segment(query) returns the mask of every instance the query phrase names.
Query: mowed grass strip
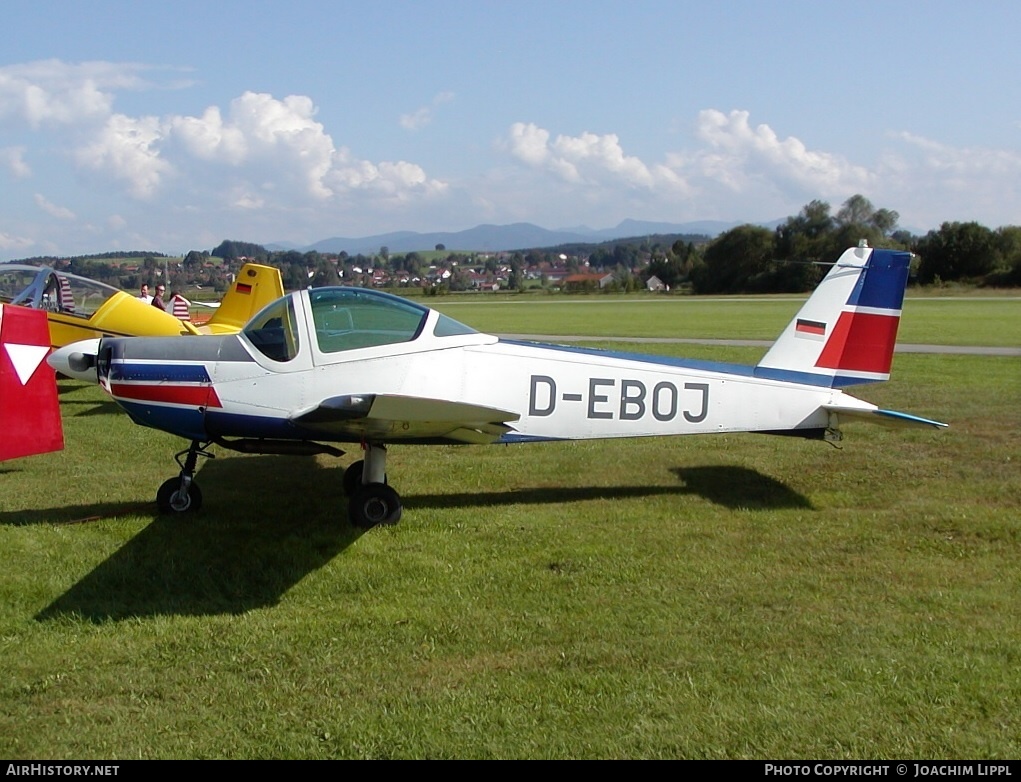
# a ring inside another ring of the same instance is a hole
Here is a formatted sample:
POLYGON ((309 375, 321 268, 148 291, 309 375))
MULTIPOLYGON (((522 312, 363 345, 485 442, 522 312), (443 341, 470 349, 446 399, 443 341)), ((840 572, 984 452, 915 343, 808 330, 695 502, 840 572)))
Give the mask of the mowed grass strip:
MULTIPOLYGON (((67 450, 0 465, 0 538, 5 562, 0 591, 0 754, 10 758, 877 758, 1011 758, 1019 755, 1021 517, 1019 365, 1015 358, 899 355, 891 382, 857 389, 876 404, 950 422, 943 433, 849 424, 841 449, 818 442, 750 435, 479 447, 393 447, 387 472, 407 505, 401 525, 359 533, 347 527, 340 478, 348 459, 246 456, 220 451, 199 470, 206 508, 193 518, 157 517, 154 490, 177 469, 171 457, 185 442, 132 424, 96 388, 61 382, 67 450)), ((668 345, 649 350, 754 364, 762 350, 668 345)))
MULTIPOLYGON (((548 296, 535 294, 494 298, 479 295, 430 299, 426 303, 480 330, 492 333, 736 339, 775 340, 804 302, 805 297, 789 296, 748 297, 722 297, 611 295, 548 296)), ((1007 293, 996 296, 950 298, 919 295, 906 298, 898 336, 900 342, 935 345, 973 345, 1021 347, 1021 297, 1007 293)))

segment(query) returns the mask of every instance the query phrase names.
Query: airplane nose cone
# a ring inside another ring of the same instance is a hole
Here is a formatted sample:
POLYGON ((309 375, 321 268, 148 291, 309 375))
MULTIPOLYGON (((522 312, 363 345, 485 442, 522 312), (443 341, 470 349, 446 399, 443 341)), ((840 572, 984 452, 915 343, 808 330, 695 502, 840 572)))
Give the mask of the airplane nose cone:
POLYGON ((66 376, 80 380, 95 383, 99 382, 96 366, 96 358, 98 354, 100 339, 96 338, 72 343, 56 350, 47 359, 48 364, 56 371, 66 376))

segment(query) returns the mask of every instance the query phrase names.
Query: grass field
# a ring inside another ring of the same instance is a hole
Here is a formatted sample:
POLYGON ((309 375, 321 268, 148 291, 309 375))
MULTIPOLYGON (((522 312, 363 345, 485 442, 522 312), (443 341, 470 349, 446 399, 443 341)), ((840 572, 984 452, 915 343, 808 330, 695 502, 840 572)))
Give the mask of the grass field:
MULTIPOLYGON (((613 337, 656 337, 742 339, 775 339, 801 306, 805 297, 781 296, 764 297, 594 296, 506 296, 488 300, 475 296, 428 299, 428 304, 482 331, 497 333, 536 333, 566 335, 580 334, 613 337)), ((905 301, 898 341, 906 343, 1021 347, 1021 296, 993 297, 910 297, 905 301)))
MULTIPOLYGON (((60 383, 67 449, 0 465, 0 592, 0 756, 13 758, 1017 758, 1021 753, 1021 471, 1021 361, 1002 357, 898 355, 892 382, 858 390, 876 404, 950 422, 943 433, 848 425, 843 446, 756 435, 479 447, 394 447, 387 468, 406 505, 401 525, 359 532, 347 527, 340 479, 346 459, 249 456, 220 451, 198 471, 206 507, 195 517, 167 519, 155 515, 155 487, 177 471, 171 456, 184 442, 132 424, 95 388, 68 381, 60 383)), ((450 315, 491 331, 627 335, 621 325, 679 337, 662 304, 615 305, 612 315, 578 317, 592 304, 565 305, 515 326, 500 304, 479 313, 441 303, 450 315)), ((902 340, 986 344, 995 326, 1017 335, 1019 302, 928 315, 955 322, 930 340, 911 326, 927 302, 906 304, 902 340)), ((771 338, 780 329, 752 324, 779 319, 796 303, 727 303, 728 317, 710 316, 699 336, 721 336, 734 323, 749 338, 771 338)), ((617 346, 754 364, 763 350, 682 345, 645 346, 617 346)))

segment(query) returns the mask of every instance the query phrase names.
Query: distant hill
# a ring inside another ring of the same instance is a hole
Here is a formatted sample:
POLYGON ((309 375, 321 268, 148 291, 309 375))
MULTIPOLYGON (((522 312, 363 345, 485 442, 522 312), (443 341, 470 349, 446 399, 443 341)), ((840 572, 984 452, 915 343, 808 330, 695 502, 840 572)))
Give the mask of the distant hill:
POLYGON ((357 238, 337 237, 322 240, 304 247, 282 242, 264 245, 269 250, 334 253, 346 252, 350 255, 377 253, 384 245, 392 253, 433 250, 440 243, 449 250, 491 252, 523 250, 567 244, 600 242, 615 239, 657 234, 698 234, 713 237, 740 224, 736 222, 700 221, 681 223, 652 222, 627 219, 613 228, 596 230, 584 227, 555 230, 545 229, 530 223, 517 223, 506 225, 483 224, 460 232, 440 232, 422 233, 402 231, 357 238))

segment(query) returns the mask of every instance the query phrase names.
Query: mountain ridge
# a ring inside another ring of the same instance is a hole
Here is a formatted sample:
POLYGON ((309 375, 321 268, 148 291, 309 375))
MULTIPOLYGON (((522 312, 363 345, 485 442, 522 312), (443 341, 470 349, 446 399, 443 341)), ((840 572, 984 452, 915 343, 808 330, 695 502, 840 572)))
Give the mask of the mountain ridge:
POLYGON ((506 225, 482 224, 458 232, 430 232, 398 231, 362 237, 330 237, 302 247, 285 241, 263 245, 269 250, 297 250, 301 252, 317 251, 322 253, 375 254, 384 246, 391 253, 433 250, 439 244, 452 251, 467 251, 490 252, 513 251, 575 243, 593 243, 653 234, 689 234, 713 237, 743 223, 707 220, 675 223, 635 220, 628 218, 612 228, 592 229, 585 226, 551 230, 526 222, 511 223, 506 225))

